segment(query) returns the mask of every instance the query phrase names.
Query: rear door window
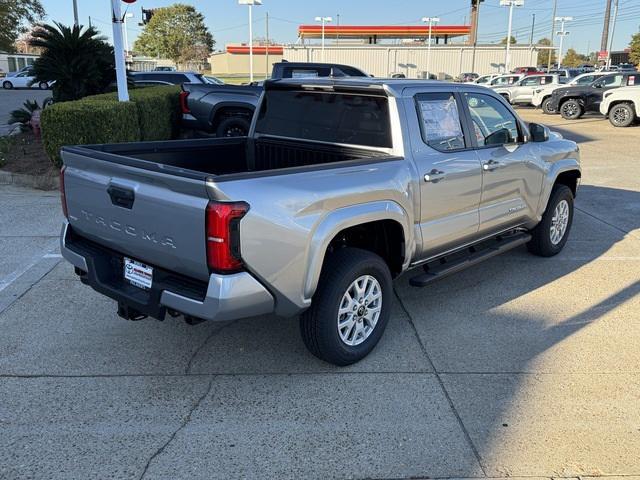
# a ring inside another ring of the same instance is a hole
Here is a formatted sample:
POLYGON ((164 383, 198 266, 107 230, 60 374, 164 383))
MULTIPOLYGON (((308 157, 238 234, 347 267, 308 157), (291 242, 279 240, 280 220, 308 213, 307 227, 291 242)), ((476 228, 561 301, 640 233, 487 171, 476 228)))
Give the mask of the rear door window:
POLYGON ((291 90, 268 90, 265 96, 257 120, 256 133, 297 139, 377 147, 392 148, 392 141, 387 97, 377 95, 291 90))
POLYGON ((430 146, 441 151, 446 151, 463 149, 466 147, 464 135, 460 118, 459 108, 454 93, 444 92, 442 93, 426 93, 416 95, 415 100, 420 123, 421 130, 423 141, 430 146))

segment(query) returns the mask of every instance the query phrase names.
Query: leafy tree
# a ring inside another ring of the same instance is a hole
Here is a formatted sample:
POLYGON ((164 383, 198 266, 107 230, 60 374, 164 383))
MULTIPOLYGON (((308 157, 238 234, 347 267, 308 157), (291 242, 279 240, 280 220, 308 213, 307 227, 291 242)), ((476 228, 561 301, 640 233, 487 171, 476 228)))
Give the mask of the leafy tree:
MULTIPOLYGON (((552 64, 556 62, 556 55, 555 50, 549 50, 545 49, 539 51, 537 61, 538 65, 548 65, 549 61, 549 57, 551 54, 551 62, 552 64)), ((551 41, 547 38, 543 38, 538 40, 537 44, 543 46, 551 46, 551 41)))
POLYGON ((589 57, 581 54, 577 53, 575 49, 569 48, 566 53, 562 59, 562 65, 566 67, 576 67, 580 65, 589 61, 589 57))
POLYGON ((29 25, 40 20, 44 17, 45 12, 40 0, 0 0, 0 51, 14 52, 15 48, 15 43, 19 36, 28 31, 29 25))
MULTIPOLYGON (((517 39, 513 36, 511 36, 510 44, 513 45, 517 43, 517 39)), ((507 37, 506 37, 502 39, 500 43, 502 45, 506 45, 507 43, 507 37)))
POLYGON ((636 65, 640 65, 640 32, 633 35, 629 46, 630 52, 630 61, 636 65))
POLYGON ((175 4, 168 7, 156 9, 151 19, 137 39, 134 45, 135 52, 150 56, 159 56, 171 59, 178 64, 193 61, 204 61, 212 51, 215 44, 213 37, 206 27, 203 15, 190 5, 175 4))
POLYGON ((103 93, 115 78, 114 56, 112 47, 106 43, 105 38, 93 27, 86 28, 79 26, 68 27, 56 22, 55 25, 44 25, 34 31, 31 46, 43 48, 41 56, 35 61, 33 70, 36 82, 47 81, 56 81, 52 88, 54 101, 62 101, 75 100, 93 94, 103 93))

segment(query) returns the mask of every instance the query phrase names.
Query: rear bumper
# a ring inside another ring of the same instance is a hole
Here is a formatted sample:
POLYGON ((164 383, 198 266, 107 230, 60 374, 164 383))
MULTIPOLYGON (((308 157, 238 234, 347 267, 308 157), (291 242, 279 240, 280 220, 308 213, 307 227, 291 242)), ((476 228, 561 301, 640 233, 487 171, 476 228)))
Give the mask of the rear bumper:
POLYGON ((223 321, 249 317, 274 312, 274 299, 264 286, 247 272, 225 275, 211 274, 207 283, 185 277, 154 266, 153 288, 146 290, 138 288, 124 281, 122 277, 122 263, 123 255, 76 235, 66 220, 62 226, 61 241, 61 252, 64 258, 76 268, 82 282, 90 286, 95 290, 140 313, 159 319, 163 319, 168 309, 190 316, 206 320, 223 321))

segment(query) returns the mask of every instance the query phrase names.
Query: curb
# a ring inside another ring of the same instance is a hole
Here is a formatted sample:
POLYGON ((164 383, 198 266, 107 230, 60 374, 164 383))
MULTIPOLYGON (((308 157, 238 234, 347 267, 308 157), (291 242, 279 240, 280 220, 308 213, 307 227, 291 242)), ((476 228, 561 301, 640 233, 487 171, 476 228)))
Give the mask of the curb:
POLYGON ((12 185, 32 188, 42 190, 55 190, 59 189, 59 177, 55 175, 33 175, 16 173, 4 171, 0 171, 0 185, 12 185))

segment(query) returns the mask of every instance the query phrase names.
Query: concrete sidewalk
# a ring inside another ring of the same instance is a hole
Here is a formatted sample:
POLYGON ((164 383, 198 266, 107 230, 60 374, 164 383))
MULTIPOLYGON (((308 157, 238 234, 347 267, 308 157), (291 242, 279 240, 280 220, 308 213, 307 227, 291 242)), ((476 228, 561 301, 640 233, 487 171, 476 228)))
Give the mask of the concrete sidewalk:
POLYGON ((394 282, 397 296, 388 329, 376 350, 364 361, 344 369, 320 362, 304 350, 296 319, 261 317, 223 324, 205 323, 191 327, 177 320, 128 322, 117 318, 114 303, 83 286, 55 253, 61 215, 58 194, 0 187, 0 467, 0 479, 211 478, 363 478, 576 477, 640 475, 640 163, 631 147, 640 129, 614 129, 607 121, 588 119, 570 123, 524 109, 524 118, 547 123, 580 140, 585 171, 568 247, 557 257, 541 260, 521 248, 421 290, 409 287, 407 275, 394 282))

